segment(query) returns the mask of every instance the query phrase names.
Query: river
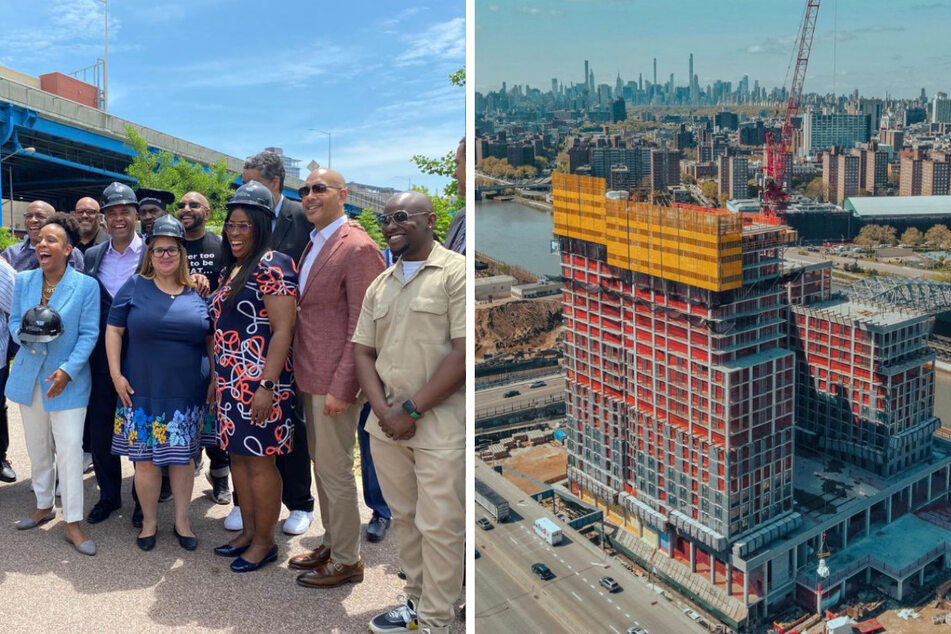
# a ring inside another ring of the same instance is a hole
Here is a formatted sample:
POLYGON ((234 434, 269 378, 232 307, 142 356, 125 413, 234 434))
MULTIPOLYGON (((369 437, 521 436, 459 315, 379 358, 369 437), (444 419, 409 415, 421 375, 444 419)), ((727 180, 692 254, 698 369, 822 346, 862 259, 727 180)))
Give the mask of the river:
POLYGON ((518 266, 538 275, 560 275, 560 257, 551 253, 551 242, 553 235, 553 219, 551 214, 513 202, 478 202, 476 206, 475 223, 476 250, 495 259, 518 266))

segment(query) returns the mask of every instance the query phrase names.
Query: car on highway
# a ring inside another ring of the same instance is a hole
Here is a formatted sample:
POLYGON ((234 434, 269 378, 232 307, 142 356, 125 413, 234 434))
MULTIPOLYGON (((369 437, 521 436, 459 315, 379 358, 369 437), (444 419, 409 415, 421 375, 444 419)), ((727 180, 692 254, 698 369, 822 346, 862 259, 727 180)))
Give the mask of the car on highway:
POLYGON ((599 579, 599 584, 607 590, 612 593, 620 592, 622 589, 620 585, 610 576, 604 576, 599 579))
POLYGON ((481 557, 480 551, 476 548, 474 551, 474 558, 477 559, 481 557))
POLYGON ((539 577, 544 580, 549 580, 555 578, 555 574, 550 570, 548 566, 543 563, 534 563, 531 568, 533 573, 539 577))
POLYGON ((503 395, 503 398, 510 398, 516 396, 518 396, 522 393, 518 390, 508 390, 510 391, 506 391, 503 395))
POLYGON ((492 530, 494 527, 490 520, 484 516, 477 520, 477 525, 484 530, 492 530))
POLYGON ((643 628, 638 625, 630 627, 626 630, 626 634, 648 634, 648 631, 644 628, 643 628))
POLYGON ((547 383, 543 380, 538 380, 529 384, 529 388, 533 389, 547 386, 547 383))

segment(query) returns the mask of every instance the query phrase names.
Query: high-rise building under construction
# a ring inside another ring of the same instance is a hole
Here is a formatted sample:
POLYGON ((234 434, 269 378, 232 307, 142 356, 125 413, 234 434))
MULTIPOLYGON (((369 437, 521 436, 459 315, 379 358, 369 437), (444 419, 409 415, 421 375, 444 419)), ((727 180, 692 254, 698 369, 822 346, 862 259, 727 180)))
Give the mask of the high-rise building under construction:
POLYGON ((794 599, 811 606, 835 602, 860 579, 877 582, 899 600, 913 581, 923 582, 926 571, 951 563, 951 506, 941 527, 914 514, 930 504, 947 499, 951 485, 951 446, 934 441, 932 358, 924 343, 934 321, 921 313, 860 304, 831 294, 831 263, 785 267, 781 251, 796 240, 796 232, 772 217, 687 206, 662 207, 606 197, 603 179, 557 173, 553 175, 554 229, 562 256, 569 481, 574 493, 597 504, 619 528, 611 543, 733 626, 767 617, 775 607, 794 599), (874 549, 893 535, 911 531, 923 537, 899 552, 874 549), (832 575, 818 583, 816 553, 833 547, 832 575), (844 474, 842 462, 855 466, 844 474))

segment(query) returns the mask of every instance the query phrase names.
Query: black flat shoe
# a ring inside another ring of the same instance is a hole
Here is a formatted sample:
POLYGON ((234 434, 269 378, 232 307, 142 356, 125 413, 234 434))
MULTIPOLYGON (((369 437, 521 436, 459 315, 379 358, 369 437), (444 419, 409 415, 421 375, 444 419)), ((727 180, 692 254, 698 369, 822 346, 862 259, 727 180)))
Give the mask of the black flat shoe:
POLYGON ((144 537, 137 537, 136 542, 137 546, 142 550, 147 552, 151 550, 155 547, 156 543, 156 533, 150 536, 144 537))
POLYGON ((214 549, 216 555, 224 557, 236 557, 244 553, 249 548, 249 544, 241 547, 234 547, 229 544, 225 544, 214 549))
POLYGON ((99 500, 90 511, 87 517, 87 522, 90 524, 95 524, 107 520, 111 513, 121 508, 121 503, 108 500, 99 500))
POLYGON ((230 567, 233 572, 239 573, 255 571, 267 564, 276 561, 278 553, 278 546, 274 545, 260 562, 256 563, 249 562, 241 557, 239 557, 233 561, 230 567))
POLYGON ((195 536, 183 536, 178 533, 177 527, 173 527, 173 532, 177 539, 181 547, 187 550, 192 551, 196 550, 198 543, 198 538, 195 536))

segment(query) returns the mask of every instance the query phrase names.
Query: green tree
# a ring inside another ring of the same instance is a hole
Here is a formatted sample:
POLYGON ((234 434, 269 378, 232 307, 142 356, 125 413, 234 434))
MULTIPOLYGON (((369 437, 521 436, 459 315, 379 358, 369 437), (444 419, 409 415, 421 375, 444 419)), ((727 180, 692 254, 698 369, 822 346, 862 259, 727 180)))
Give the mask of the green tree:
POLYGON ((207 198, 211 207, 211 224, 221 225, 226 214, 226 203, 233 191, 231 185, 237 173, 228 171, 224 159, 208 166, 190 162, 163 150, 154 153, 149 149, 146 140, 131 126, 127 126, 126 131, 131 146, 136 153, 132 162, 126 169, 126 174, 135 178, 138 186, 166 190, 172 192, 177 199, 190 191, 199 192, 207 198))
POLYGON ((897 244, 897 232, 895 228, 889 225, 880 225, 873 224, 862 227, 854 243, 864 246, 873 247, 883 244, 893 245, 897 244))
POLYGON ((527 165, 522 165, 515 168, 515 178, 521 180, 533 178, 536 176, 536 170, 533 166, 527 165))
POLYGON ((702 182, 701 187, 701 191, 704 196, 712 200, 716 200, 718 195, 718 187, 716 182, 712 180, 707 180, 702 182))
POLYGON ((924 234, 918 229, 914 227, 910 227, 901 235, 901 243, 914 247, 920 246, 924 240, 924 234))
POLYGON ((376 212, 371 208, 367 206, 356 219, 359 223, 366 231, 369 236, 377 243, 381 250, 386 248, 386 242, 379 224, 377 220, 376 212))
POLYGON ((823 198, 824 190, 822 177, 815 177, 804 187, 804 195, 809 198, 819 200, 823 198))

